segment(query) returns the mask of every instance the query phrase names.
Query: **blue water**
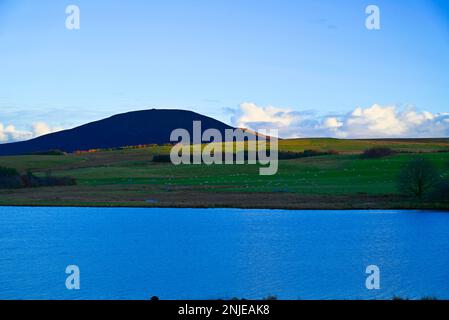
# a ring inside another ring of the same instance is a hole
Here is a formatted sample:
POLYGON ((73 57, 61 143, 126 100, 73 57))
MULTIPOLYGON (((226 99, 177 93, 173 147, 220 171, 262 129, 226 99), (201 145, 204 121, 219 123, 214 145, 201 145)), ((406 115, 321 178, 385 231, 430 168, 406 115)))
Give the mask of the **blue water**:
POLYGON ((396 295, 413 299, 425 296, 435 296, 441 299, 449 299, 449 213, 402 211, 301 211, 216 209, 160 209, 52 208, 0 207, 0 299, 147 299, 154 295, 164 299, 215 299, 236 297, 254 299, 275 295, 281 299, 389 299, 396 295), (368 265, 378 265, 381 272, 381 290, 370 291, 365 288, 365 270, 368 265), (81 290, 67 291, 65 268, 69 265, 78 265, 80 269, 81 290))

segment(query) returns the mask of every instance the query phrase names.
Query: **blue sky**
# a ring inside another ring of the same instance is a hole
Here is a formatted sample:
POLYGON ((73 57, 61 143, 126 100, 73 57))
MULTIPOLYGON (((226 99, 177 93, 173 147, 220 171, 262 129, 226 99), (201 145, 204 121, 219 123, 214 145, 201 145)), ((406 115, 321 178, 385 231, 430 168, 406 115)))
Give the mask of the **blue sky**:
MULTIPOLYGON (((389 0, 255 1, 251 0, 113 1, 94 0, 52 1, 0 0, 0 123, 4 126, 13 125, 15 130, 26 132, 37 122, 44 123, 53 128, 66 128, 121 112, 152 107, 189 109, 218 118, 229 123, 251 126, 270 122, 268 116, 280 117, 290 128, 284 132, 288 135, 331 135, 331 131, 318 131, 327 119, 336 119, 336 128, 349 127, 352 122, 346 118, 359 107, 370 115, 393 105, 394 117, 401 121, 410 116, 399 112, 413 109, 417 116, 426 117, 425 110, 445 123, 439 114, 449 112, 449 6, 447 1, 423 0, 389 0), (373 32, 365 28, 365 8, 370 4, 378 5, 381 13, 381 29, 373 32), (81 30, 65 29, 65 7, 70 4, 77 4, 81 11, 81 30), (291 130, 293 126, 309 125, 311 131, 291 130), (242 107, 242 103, 253 103, 252 114, 242 107), (369 109, 377 105, 382 109, 369 109), (295 117, 301 117, 301 125, 295 117)), ((449 127, 443 127, 436 135, 449 134, 449 127)), ((409 134, 417 128, 408 128, 397 135, 409 134)))

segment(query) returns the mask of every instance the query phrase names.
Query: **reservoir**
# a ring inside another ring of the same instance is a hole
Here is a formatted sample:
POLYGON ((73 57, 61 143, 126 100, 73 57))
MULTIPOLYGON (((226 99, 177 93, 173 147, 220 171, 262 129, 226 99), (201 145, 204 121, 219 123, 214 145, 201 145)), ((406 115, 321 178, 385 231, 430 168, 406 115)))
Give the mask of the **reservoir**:
POLYGON ((93 208, 0 207, 0 299, 148 299, 156 295, 161 299, 229 299, 233 298, 260 299, 271 295, 281 299, 390 299, 396 296, 413 299, 432 296, 441 299, 449 299, 449 213, 442 212, 390 210, 350 211, 301 211, 221 209, 93 208), (67 290, 65 268, 70 265, 78 266, 80 271, 80 290, 67 290), (380 290, 368 290, 365 283, 369 275, 365 270, 373 264, 380 269, 380 290))

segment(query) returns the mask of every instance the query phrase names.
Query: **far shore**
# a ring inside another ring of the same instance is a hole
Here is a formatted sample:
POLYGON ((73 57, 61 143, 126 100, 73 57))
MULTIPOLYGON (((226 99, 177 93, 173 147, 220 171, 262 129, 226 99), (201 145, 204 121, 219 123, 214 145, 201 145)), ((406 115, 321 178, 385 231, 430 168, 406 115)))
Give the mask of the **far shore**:
POLYGON ((0 187, 0 206, 121 207, 198 208, 282 209, 287 210, 367 210, 386 209, 409 210, 449 210, 448 188, 449 184, 449 139, 355 140, 321 139, 293 139, 279 141, 279 161, 277 174, 270 176, 260 175, 259 166, 250 164, 232 165, 173 165, 169 157, 171 146, 144 146, 107 150, 92 150, 88 152, 47 154, 0 157, 0 167, 9 178, 0 187), (404 191, 411 186, 406 186, 399 178, 404 169, 418 157, 431 170, 433 179, 438 180, 440 184, 419 195, 404 191))
POLYGON ((0 191, 0 206, 58 207, 83 207, 160 208, 221 208, 254 209, 307 210, 404 210, 449 210, 449 203, 444 203, 420 201, 397 195, 321 195, 286 193, 248 193, 226 192, 215 193, 202 190, 177 190, 169 192, 152 194, 150 188, 143 186, 129 186, 118 194, 117 186, 104 187, 104 193, 93 193, 91 187, 51 187, 34 189, 32 195, 28 190, 0 191), (110 199, 111 194, 117 195, 115 200, 110 199))
POLYGON ((370 208, 357 209, 359 208, 337 208, 339 209, 323 207, 319 209, 305 208, 283 208, 239 207, 209 207, 199 206, 195 207, 169 206, 164 207, 160 206, 141 206, 137 205, 133 206, 125 205, 87 205, 81 204, 77 205, 71 204, 60 205, 54 204, 39 204, 25 205, 13 204, 5 205, 1 204, 0 207, 7 208, 22 208, 26 207, 33 208, 101 208, 108 209, 106 208, 115 209, 165 209, 218 209, 263 210, 299 211, 308 211, 312 212, 317 211, 359 211, 386 210, 415 211, 422 211, 440 213, 449 213, 449 208, 442 208, 438 209, 434 208, 370 208))

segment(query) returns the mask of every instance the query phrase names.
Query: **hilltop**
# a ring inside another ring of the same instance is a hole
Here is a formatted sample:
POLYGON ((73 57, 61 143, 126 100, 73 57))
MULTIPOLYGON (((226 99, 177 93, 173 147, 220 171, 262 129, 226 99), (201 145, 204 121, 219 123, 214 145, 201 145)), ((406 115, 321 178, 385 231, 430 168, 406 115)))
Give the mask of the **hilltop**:
POLYGON ((201 121, 201 126, 203 131, 211 128, 219 130, 223 135, 225 130, 234 128, 224 123, 209 117, 194 112, 183 110, 167 110, 151 109, 120 114, 101 120, 93 122, 68 130, 61 131, 42 136, 31 140, 0 145, 0 156, 29 154, 54 150, 58 150, 70 153, 77 151, 82 151, 94 149, 105 149, 132 146, 156 144, 160 145, 170 143, 170 135, 173 130, 180 128, 185 129, 193 136, 192 121, 201 121))

